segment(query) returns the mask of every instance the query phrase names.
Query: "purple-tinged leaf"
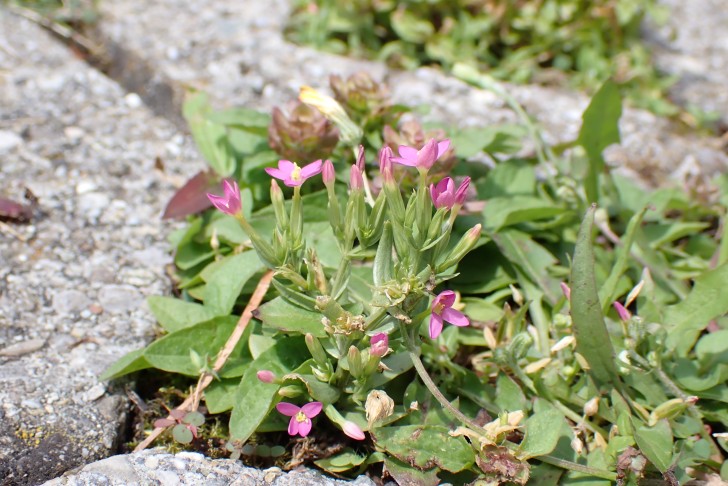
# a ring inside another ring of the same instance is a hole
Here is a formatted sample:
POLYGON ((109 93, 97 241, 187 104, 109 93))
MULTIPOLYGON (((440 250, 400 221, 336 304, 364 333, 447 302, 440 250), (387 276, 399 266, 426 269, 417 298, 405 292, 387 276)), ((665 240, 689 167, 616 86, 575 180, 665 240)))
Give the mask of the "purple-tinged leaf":
POLYGON ((8 220, 18 222, 28 222, 32 217, 32 210, 31 206, 22 204, 5 198, 0 198, 0 220, 8 220))
POLYGON ((198 213, 212 206, 210 201, 207 196, 207 192, 214 192, 219 189, 219 181, 217 175, 210 171, 201 171, 188 181, 183 187, 178 190, 168 203, 162 218, 167 219, 179 218, 198 213))

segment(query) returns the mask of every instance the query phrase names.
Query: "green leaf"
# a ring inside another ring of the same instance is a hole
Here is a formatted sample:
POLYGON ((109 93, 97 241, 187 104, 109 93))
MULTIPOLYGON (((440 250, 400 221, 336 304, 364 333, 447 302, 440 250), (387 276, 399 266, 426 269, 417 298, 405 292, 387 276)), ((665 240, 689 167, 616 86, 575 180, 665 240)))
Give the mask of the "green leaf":
POLYGON ((161 326, 168 332, 173 332, 213 318, 223 313, 214 312, 214 310, 197 303, 187 302, 177 298, 158 296, 150 296, 147 300, 150 309, 161 326))
POLYGON ((269 114, 242 107, 235 107, 222 110, 216 110, 208 114, 207 118, 214 123, 227 126, 234 127, 264 136, 267 136, 267 131, 271 118, 269 114))
POLYGON ((602 155, 603 150, 611 144, 620 142, 619 122, 622 112, 622 102, 617 85, 608 79, 596 93, 582 116, 582 124, 577 141, 586 151, 590 164, 585 186, 588 202, 598 202, 598 191, 599 175, 603 172, 605 165, 602 155))
MULTIPOLYGON (((238 316, 223 316, 171 333, 150 344, 144 351, 143 355, 150 365, 165 371, 183 374, 190 376, 196 376, 200 375, 200 369, 193 364, 190 355, 190 349, 203 357, 214 358, 225 344, 236 325, 238 320, 238 316)), ((242 351, 247 348, 245 339, 241 339, 220 374, 224 376, 226 370, 239 365, 249 358, 242 351)))
POLYGON ((525 422, 525 436, 518 448, 517 455, 520 459, 525 460, 535 457, 546 455, 551 453, 556 446, 559 439, 564 418, 563 414, 555 408, 549 407, 534 414, 525 422))
POLYGON ((471 466, 475 459, 474 452, 468 443, 461 437, 450 437, 448 427, 436 425, 427 426, 417 425, 409 425, 407 426, 394 426, 379 428, 372 434, 378 447, 383 449, 399 460, 408 463, 421 470, 427 470, 436 467, 452 472, 459 472, 471 466))
POLYGON ((437 469, 422 471, 413 467, 406 463, 390 457, 386 457, 383 462, 386 469, 399 486, 436 486, 441 483, 437 475, 437 469))
POLYGON ((525 395, 517 383, 506 374, 499 374, 496 381, 496 393, 495 404, 499 407, 501 412, 513 412, 519 410, 525 410, 527 402, 525 395))
POLYGON ((133 372, 152 367, 152 365, 143 357, 144 349, 138 349, 128 353, 109 366, 102 374, 99 378, 99 380, 104 381, 114 379, 128 374, 133 372))
POLYGON ((339 399, 340 393, 336 387, 320 381, 314 375, 308 374, 291 373, 284 376, 285 380, 298 380, 305 386, 308 393, 314 400, 319 401, 325 404, 333 404, 339 399))
POLYGON ((491 231, 495 231, 503 227, 536 220, 551 218, 568 212, 568 210, 554 205, 537 197, 525 196, 513 196, 509 197, 498 197, 487 200, 483 215, 485 222, 485 227, 491 231))
POLYGON ((290 372, 307 359, 306 347, 301 337, 282 338, 272 347, 263 352, 248 368, 242 378, 235 394, 234 405, 230 420, 229 428, 231 439, 246 442, 268 415, 278 397, 277 393, 280 387, 274 383, 264 383, 257 378, 257 372, 263 370, 269 370, 281 377, 290 372))
POLYGON ((384 223, 382 235, 379 242, 375 258, 373 264, 373 280, 375 286, 380 286, 388 282, 392 279, 393 263, 392 259, 393 247, 393 235, 391 223, 388 221, 384 223))
POLYGON ((206 282, 205 293, 205 305, 221 315, 226 315, 231 313, 238 298, 245 284, 251 277, 264 268, 255 251, 249 251, 227 257, 210 273, 202 275, 206 282))
POLYGON ((225 127, 208 119, 208 115, 212 111, 207 95, 202 92, 189 92, 183 106, 183 115, 188 123, 191 134, 204 158, 221 177, 229 177, 235 172, 235 159, 227 139, 227 133, 225 127))
POLYGON ((328 472, 336 474, 346 471, 362 464, 366 459, 366 455, 360 455, 350 448, 348 448, 340 453, 327 458, 314 461, 317 466, 328 472))
POLYGON ((310 333, 316 337, 322 338, 327 336, 321 321, 323 316, 319 313, 309 311, 293 305, 288 302, 281 297, 277 297, 258 308, 255 314, 256 318, 262 321, 264 325, 286 332, 295 332, 303 334, 310 333))
POLYGON ((391 26, 400 38, 410 42, 419 43, 423 43, 434 34, 434 27, 429 21, 423 20, 414 14, 408 9, 399 9, 390 16, 391 26))
POLYGON ((233 408, 234 404, 235 393, 240 382, 240 378, 230 378, 228 379, 215 380, 205 389, 204 396, 206 405, 209 413, 216 414, 225 412, 233 408))
POLYGON ((173 437, 178 443, 185 444, 191 443, 193 439, 193 434, 185 425, 181 424, 177 424, 172 428, 173 437))
POLYGON ((662 419, 653 427, 649 427, 645 425, 634 426, 634 437, 640 450, 647 458, 659 471, 663 473, 669 469, 672 463, 672 458, 673 438, 669 423, 666 419, 662 419))
POLYGON ((512 196, 516 195, 533 196, 536 192, 536 174, 533 166, 530 162, 517 159, 502 162, 489 172, 487 176, 476 185, 479 198, 487 200, 497 197, 512 196))
POLYGON ((687 298, 678 303, 665 309, 664 316, 664 322, 667 332, 666 346, 670 350, 676 351, 681 355, 685 355, 694 344, 700 333, 711 320, 728 313, 728 262, 703 274, 694 281, 694 285, 687 298))
POLYGON ((590 366, 590 373, 598 384, 615 383, 619 380, 614 361, 614 352, 601 309, 598 296, 594 272, 594 254, 592 246, 592 230, 595 206, 591 206, 580 227, 572 265, 571 280, 571 311, 576 341, 576 349, 587 361, 590 366))

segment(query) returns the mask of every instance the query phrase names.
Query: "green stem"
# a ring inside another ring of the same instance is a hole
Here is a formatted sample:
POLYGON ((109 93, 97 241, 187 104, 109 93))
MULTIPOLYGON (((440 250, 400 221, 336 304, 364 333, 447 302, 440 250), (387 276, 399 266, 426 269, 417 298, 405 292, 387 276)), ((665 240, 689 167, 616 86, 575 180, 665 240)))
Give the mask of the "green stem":
POLYGON ((616 481, 617 477, 616 473, 591 467, 548 455, 534 457, 536 459, 545 463, 565 469, 601 478, 612 481, 616 481))
POLYGON ((418 350, 415 345, 405 325, 401 324, 400 329, 405 341, 406 345, 414 366, 419 376, 427 388, 443 407, 455 417, 474 431, 483 434, 488 434, 485 430, 466 416, 459 410, 452 405, 437 387, 427 372, 419 356, 418 350))

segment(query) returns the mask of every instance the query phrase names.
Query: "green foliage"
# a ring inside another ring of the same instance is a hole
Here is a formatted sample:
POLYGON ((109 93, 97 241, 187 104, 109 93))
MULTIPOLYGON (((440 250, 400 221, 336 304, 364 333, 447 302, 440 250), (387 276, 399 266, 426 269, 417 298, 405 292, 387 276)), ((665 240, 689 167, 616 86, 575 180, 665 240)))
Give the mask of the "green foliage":
MULTIPOLYGON (((525 484, 529 476, 540 484, 608 484, 616 480, 674 474, 681 482, 700 474, 720 474, 727 443, 705 432, 728 427, 728 306, 728 252, 721 238, 727 212, 725 197, 695 199, 672 187, 651 191, 609 170, 600 153, 618 140, 621 100, 614 84, 604 83, 585 112, 579 136, 562 155, 553 155, 532 124, 469 128, 449 131, 454 146, 426 173, 396 166, 396 179, 378 171, 370 149, 404 142, 420 150, 429 137, 445 138, 446 132, 427 132, 416 122, 398 123, 406 107, 388 106, 384 88, 363 76, 330 80, 338 102, 308 93, 324 112, 314 117, 306 109, 284 122, 244 108, 213 112, 199 94, 190 98, 187 113, 212 168, 240 184, 243 209, 236 216, 209 211, 189 215, 187 227, 172 236, 181 298, 151 296, 148 303, 163 332, 156 341, 119 359, 102 377, 111 380, 149 367, 212 381, 202 395, 209 414, 229 412, 229 449, 237 456, 289 460, 283 431, 308 419, 280 412, 315 401, 322 405, 306 444, 328 444, 306 458, 332 474, 355 476, 378 462, 399 482, 421 484, 485 482, 525 484), (276 165, 277 151, 311 151, 308 138, 317 136, 336 166, 326 188, 315 177, 295 189, 273 187, 262 169, 276 165), (433 208, 428 187, 446 174, 472 180, 463 211, 433 208), (445 326, 440 335, 431 339, 430 317, 445 310, 431 298, 447 289, 458 297, 448 312, 463 312, 470 320, 468 327, 445 326), (240 318, 267 266, 273 273, 272 285, 244 329, 240 318), (366 191, 344 187, 360 141, 364 146, 366 191), (320 123, 328 115, 332 124, 356 124, 362 140, 331 138, 332 129, 320 123), (516 156, 526 135, 540 148, 534 158, 516 156), (469 161, 484 154, 496 162, 490 167, 469 161), (386 347, 376 349, 373 337, 387 335, 386 347), (266 136, 266 122, 277 133, 269 146, 266 136), (213 365, 222 352, 230 352, 223 367, 213 365), (224 348, 233 333, 241 335, 237 345, 224 348)), ((161 420, 178 442, 196 441, 185 410, 161 420)), ((429 28, 411 20, 413 12, 397 14, 397 32, 414 40, 429 28)), ((488 82, 479 74, 460 69, 475 82, 488 82)))
POLYGON ((437 64, 450 71, 458 62, 471 65, 497 79, 518 82, 562 83, 565 77, 578 86, 594 90, 608 78, 617 79, 634 104, 661 114, 674 114, 677 108, 665 98, 665 91, 673 81, 660 75, 651 62, 649 51, 640 39, 640 26, 647 16, 660 23, 668 11, 654 0, 613 0, 594 2, 579 0, 514 1, 502 0, 430 0, 425 2, 417 0, 386 1, 376 0, 301 0, 296 3, 288 28, 288 35, 293 41, 336 53, 346 53, 383 60, 397 67, 410 69, 422 65, 437 64))

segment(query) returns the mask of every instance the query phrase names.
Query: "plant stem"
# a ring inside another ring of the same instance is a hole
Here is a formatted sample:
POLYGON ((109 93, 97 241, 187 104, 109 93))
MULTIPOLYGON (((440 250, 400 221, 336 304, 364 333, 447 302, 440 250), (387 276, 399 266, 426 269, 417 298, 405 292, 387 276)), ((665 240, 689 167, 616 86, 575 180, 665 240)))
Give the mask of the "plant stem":
POLYGON ((443 394, 439 390, 427 372, 419 356, 419 351, 415 346, 413 341, 407 329, 404 325, 400 325, 400 329, 402 334, 405 339, 406 345, 415 368, 422 381, 438 402, 456 418, 476 432, 486 434, 485 430, 474 422, 451 404, 443 394))
POLYGON ((617 477, 616 473, 600 469, 594 468, 570 461, 547 455, 534 457, 539 461, 565 469, 590 475, 612 481, 616 481, 617 477))

